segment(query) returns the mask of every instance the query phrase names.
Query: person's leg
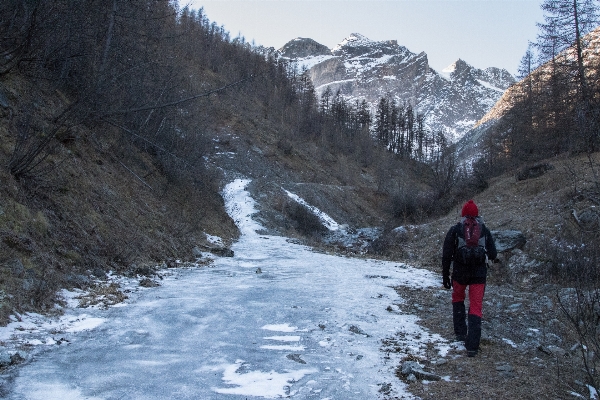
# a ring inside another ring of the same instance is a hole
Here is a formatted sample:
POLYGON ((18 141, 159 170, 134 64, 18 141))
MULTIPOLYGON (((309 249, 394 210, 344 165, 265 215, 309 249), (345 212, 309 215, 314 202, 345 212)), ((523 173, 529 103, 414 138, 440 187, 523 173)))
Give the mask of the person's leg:
POLYGON ((454 281, 453 284, 452 300, 453 310, 453 317, 454 331, 457 341, 465 341, 467 335, 466 314, 464 301, 466 296, 465 297, 465 293, 467 285, 462 285, 454 281))
POLYGON ((478 351, 480 342, 481 334, 482 307, 485 288, 485 284, 473 284, 469 286, 469 296, 470 304, 468 318, 468 328, 467 337, 465 342, 465 346, 467 350, 467 355, 471 357, 476 355, 478 351))

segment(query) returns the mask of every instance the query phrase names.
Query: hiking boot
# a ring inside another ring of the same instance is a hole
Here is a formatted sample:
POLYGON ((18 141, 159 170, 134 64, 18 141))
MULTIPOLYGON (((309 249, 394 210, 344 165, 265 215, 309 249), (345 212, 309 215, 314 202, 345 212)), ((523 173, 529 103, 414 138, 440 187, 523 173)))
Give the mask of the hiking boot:
POLYGON ((475 357, 477 355, 478 351, 476 350, 468 350, 467 352, 467 356, 470 357, 475 357))
POLYGON ((468 352, 469 357, 475 356, 479 348, 481 335, 481 317, 469 313, 468 318, 468 331, 465 343, 465 346, 468 352), (470 352, 474 352, 473 356, 469 354, 470 352))

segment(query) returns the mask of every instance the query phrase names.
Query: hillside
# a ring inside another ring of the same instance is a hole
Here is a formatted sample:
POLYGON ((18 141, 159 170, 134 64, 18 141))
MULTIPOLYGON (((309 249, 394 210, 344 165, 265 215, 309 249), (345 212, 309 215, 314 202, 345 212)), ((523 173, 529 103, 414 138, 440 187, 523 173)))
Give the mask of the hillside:
MULTIPOLYGON (((379 96, 394 86, 400 99, 420 100, 439 111, 465 93, 480 93, 455 107, 454 133, 459 132, 460 121, 474 121, 512 79, 500 70, 478 71, 459 59, 443 76, 428 68, 426 54, 415 55, 393 41, 376 43, 354 34, 329 54, 325 47, 306 39, 289 42, 284 55, 314 61, 316 88, 283 60, 261 54, 240 38, 234 39, 200 13, 171 8, 170 3, 135 0, 115 9, 99 3, 89 10, 81 3, 39 1, 39 21, 25 7, 10 14, 18 24, 0 24, 16 40, 0 44, 16 55, 0 61, 0 325, 25 312, 58 313, 59 289, 111 289, 107 276, 140 277, 139 285, 156 285, 160 269, 193 264, 209 251, 227 257, 240 232, 225 210, 222 188, 239 178, 252 180, 247 189, 257 203, 254 217, 264 228, 244 250, 250 251, 268 235, 281 236, 327 254, 323 261, 345 256, 385 259, 428 269, 434 278, 439 274, 441 244, 448 228, 457 221, 462 202, 473 196, 491 230, 519 230, 526 238, 525 245, 502 253, 490 270, 483 356, 473 363, 490 377, 501 370, 501 378, 512 379, 519 370, 518 383, 505 390, 513 398, 563 396, 568 385, 589 381, 595 372, 582 373, 579 353, 598 362, 586 349, 600 350, 586 335, 576 336, 560 305, 580 307, 579 299, 592 299, 592 317, 598 304, 596 284, 600 225, 598 172, 600 155, 563 150, 519 157, 502 162, 513 154, 502 128, 499 136, 487 136, 485 128, 504 118, 489 117, 467 136, 473 157, 495 154, 483 162, 489 169, 480 175, 456 165, 451 146, 408 155, 392 152, 373 139, 369 117, 362 120, 342 101, 330 110, 320 110, 315 93, 327 86, 345 88, 355 94, 371 86, 379 96), (388 78, 400 66, 426 90, 441 90, 443 101, 424 97, 388 78), (28 26, 34 40, 26 42, 17 26, 28 26), (352 73, 361 74, 360 87, 344 81, 352 73), (479 133, 486 147, 471 147, 479 133), (564 380, 555 381, 556 366, 564 380)), ((378 310, 378 318, 396 317, 396 308, 421 316, 423 326, 442 337, 451 338, 447 292, 432 288, 398 288, 406 302, 378 310)), ((430 388, 421 382, 408 383, 420 397, 440 398, 477 378, 462 368, 464 359, 449 357, 440 365, 432 352, 421 360, 445 375, 460 376, 430 388)), ((524 86, 520 83, 512 86, 490 115, 509 115, 512 94, 524 86)), ((406 356, 397 339, 381 343, 381 351, 406 356)), ((498 396, 498 381, 486 378, 483 395, 498 396)), ((534 144, 554 144, 545 136, 526 136, 534 144)), ((358 269, 359 279, 385 278, 381 275, 366 276, 358 269)), ((469 398, 482 397, 471 386, 469 398)), ((110 295, 126 296, 114 286, 110 295)), ((1 5, 0 16, 7 15, 7 6, 1 5)), ((586 391, 585 384, 578 384, 577 393, 586 391)), ((262 274, 260 266, 250 276, 262 274)))
MULTIPOLYGON (((483 309, 482 340, 480 355, 473 360, 460 357, 460 349, 441 360, 433 348, 427 355, 417 359, 428 371, 451 378, 427 385, 420 380, 410 381, 398 371, 398 377, 409 383, 410 392, 424 399, 436 399, 455 394, 467 399, 492 398, 564 398, 569 393, 578 393, 587 398, 594 389, 587 386, 591 380, 583 364, 581 343, 597 349, 593 336, 597 323, 576 313, 595 306, 598 296, 594 283, 597 275, 589 270, 597 268, 600 219, 597 200, 600 194, 596 172, 600 164, 600 153, 590 156, 558 157, 542 161, 547 167, 541 175, 523 179, 524 169, 513 170, 491 180, 487 189, 473 197, 487 225, 492 231, 513 230, 522 232, 526 240, 525 246, 500 253, 500 263, 490 266, 483 309), (579 315, 582 335, 576 335, 576 327, 566 316, 579 315), (575 293, 590 296, 591 303, 574 301, 575 293), (581 257, 587 257, 587 266, 581 257)), ((453 334, 450 300, 450 293, 441 287, 441 248, 447 230, 460 219, 460 203, 448 215, 423 224, 407 225, 386 234, 387 258, 408 262, 439 274, 439 288, 406 290, 403 286, 397 288, 398 293, 407 298, 398 306, 398 312, 413 312, 420 317, 420 324, 433 332, 450 338, 453 334)), ((385 342, 384 350, 401 353, 402 338, 385 342)), ((588 360, 590 366, 597 362, 588 360)))
MULTIPOLYGON (((231 37, 201 15, 170 9, 166 2, 159 7, 137 7, 145 0, 137 0, 112 13, 102 4, 72 12, 68 3, 38 2, 36 8, 11 10, 7 3, 0 7, 0 16, 13 11, 12 18, 31 25, 31 47, 21 47, 20 32, 9 32, 15 41, 1 43, 8 50, 21 49, 0 64, 0 177, 1 298, 0 323, 5 324, 10 313, 53 309, 60 288, 87 288, 110 273, 152 276, 157 268, 193 261, 204 251, 227 252, 210 241, 219 236, 226 247, 238 236, 237 229, 224 210, 220 189, 236 177, 251 178, 265 200, 260 214, 271 231, 307 239, 323 228, 310 225, 310 213, 289 198, 287 190, 322 208, 342 224, 354 227, 379 226, 389 215, 390 196, 401 187, 420 186, 418 176, 428 172, 422 164, 399 160, 376 147, 365 133, 342 141, 316 110, 314 92, 302 93, 284 65, 253 51, 249 45, 231 37), (104 36, 112 18, 124 18, 108 38, 104 36), (96 25, 86 23, 95 9, 98 20, 96 25), (88 56, 71 61, 83 46, 88 56), (65 34, 75 29, 87 33, 80 37, 65 34), (105 67, 98 69, 97 58, 104 59, 105 67), (151 58, 153 68, 141 68, 151 58), (95 42, 95 35, 105 37, 106 41, 95 42), (31 20, 33 11, 44 18, 31 20), (147 46, 145 41, 151 39, 155 45, 147 46), (139 37, 139 29, 149 34, 139 37)), ((16 29, 14 25, 0 25, 1 30, 16 29)))
POLYGON ((532 162, 564 152, 584 152, 597 150, 597 134, 593 131, 597 125, 597 116, 598 70, 600 43, 600 26, 587 34, 583 40, 582 63, 588 91, 586 104, 581 104, 582 91, 577 75, 574 71, 577 57, 573 46, 559 53, 554 60, 549 60, 535 68, 524 78, 509 87, 489 111, 480 119, 473 126, 457 144, 460 159, 473 160, 487 152, 500 169, 505 159, 518 159, 515 163, 532 162), (582 118, 582 112, 587 114, 582 118))

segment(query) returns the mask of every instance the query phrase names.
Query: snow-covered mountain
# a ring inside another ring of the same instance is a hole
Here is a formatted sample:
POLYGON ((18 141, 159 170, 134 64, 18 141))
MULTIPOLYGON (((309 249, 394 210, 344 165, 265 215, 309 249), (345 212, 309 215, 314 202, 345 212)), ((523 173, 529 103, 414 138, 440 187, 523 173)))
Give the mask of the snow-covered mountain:
POLYGON ((443 129, 451 140, 455 141, 462 137, 497 101, 508 87, 515 81, 513 76, 506 70, 496 68, 476 69, 460 59, 439 73, 429 67, 427 56, 424 52, 416 54, 401 46, 395 40, 383 41, 374 41, 354 32, 332 49, 306 38, 297 38, 289 42, 278 50, 281 56, 297 63, 300 69, 307 68, 318 94, 322 94, 328 86, 334 94, 338 89, 347 100, 364 99, 374 107, 382 96, 389 95, 400 103, 410 103, 420 112, 426 115, 426 123, 430 129, 443 129))

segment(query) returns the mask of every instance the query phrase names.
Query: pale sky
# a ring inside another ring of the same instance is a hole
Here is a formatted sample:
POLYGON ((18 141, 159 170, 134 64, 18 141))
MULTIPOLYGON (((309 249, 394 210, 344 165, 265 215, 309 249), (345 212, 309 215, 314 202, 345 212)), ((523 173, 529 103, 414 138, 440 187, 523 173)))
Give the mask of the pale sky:
POLYGON ((426 52, 431 67, 439 71, 460 58, 478 68, 497 67, 504 68, 515 75, 520 60, 526 50, 528 42, 536 39, 537 30, 536 22, 542 22, 543 16, 538 0, 398 0, 332 0, 326 1, 306 0, 180 0, 181 5, 189 4, 194 10, 203 7, 209 19, 224 27, 234 37, 241 33, 247 41, 278 49, 291 40, 298 37, 312 38, 330 49, 352 33, 359 33, 373 40, 396 40, 414 53, 426 52))

